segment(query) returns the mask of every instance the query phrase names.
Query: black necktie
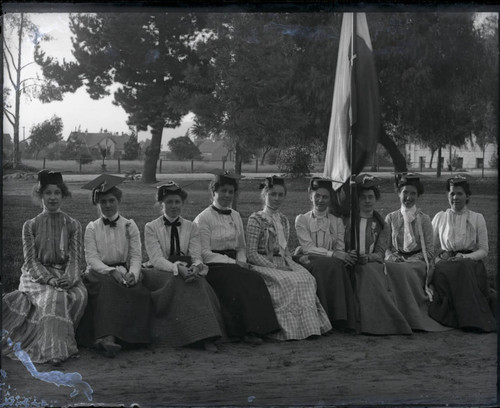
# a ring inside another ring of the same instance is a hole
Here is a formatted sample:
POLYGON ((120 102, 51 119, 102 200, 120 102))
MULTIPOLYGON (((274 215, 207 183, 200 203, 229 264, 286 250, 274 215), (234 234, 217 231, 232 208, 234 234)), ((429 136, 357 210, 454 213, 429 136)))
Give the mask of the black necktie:
POLYGON ((104 225, 108 225, 113 228, 116 227, 118 219, 121 217, 119 216, 114 220, 112 221, 106 218, 102 218, 104 225))
POLYGON ((220 209, 212 205, 212 209, 219 213, 219 214, 226 215, 230 215, 232 211, 231 209, 220 209))
POLYGON ((178 218, 172 222, 171 222, 166 218, 164 216, 164 222, 165 226, 171 226, 170 255, 180 255, 180 242, 179 235, 177 227, 181 225, 181 223, 178 218))

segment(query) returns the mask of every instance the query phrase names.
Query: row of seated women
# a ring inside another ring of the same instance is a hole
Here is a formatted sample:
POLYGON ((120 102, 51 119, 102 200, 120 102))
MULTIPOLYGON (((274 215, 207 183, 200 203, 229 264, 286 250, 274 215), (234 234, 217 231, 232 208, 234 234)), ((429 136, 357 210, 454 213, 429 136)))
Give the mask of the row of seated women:
MULTIPOLYGON (((287 194, 284 178, 268 177, 261 186, 264 208, 249 216, 245 235, 241 215, 230 207, 238 186, 238 178, 228 173, 219 173, 209 185, 214 201, 191 222, 180 216, 187 197, 186 191, 173 182, 159 186, 156 199, 163 213, 159 218, 146 224, 144 234, 148 263, 142 264, 140 233, 134 221, 123 217, 118 210, 123 194, 117 186, 123 179, 103 174, 84 187, 90 189, 101 216, 88 224, 84 237, 84 257, 80 223, 60 210, 62 200, 70 194, 60 173, 41 171, 34 192, 41 200, 43 212, 23 225, 24 262, 19 290, 3 296, 3 329, 14 342, 19 342, 34 362, 58 364, 68 358, 78 356, 77 344, 96 347, 109 357, 115 356, 124 345, 162 342, 174 346, 194 346, 216 351, 215 341, 221 338, 237 338, 252 344, 261 344, 265 338, 274 341, 313 338, 330 332, 332 328, 371 334, 410 334, 413 330, 442 331, 452 327, 490 332, 496 329, 486 271, 482 260, 488 253, 486 224, 482 215, 468 210, 467 205, 471 192, 467 180, 458 177, 447 181, 450 209, 435 215, 433 222, 415 206, 424 189, 418 177, 410 175, 401 176, 396 185, 402 207, 383 219, 374 209, 379 196, 378 179, 368 175, 358 176, 359 214, 355 217, 356 245, 351 245, 342 220, 328 212, 333 193, 331 180, 312 178, 309 189, 312 211, 296 216, 295 225, 299 246, 292 255, 288 248, 290 224, 280 209, 287 194), (82 278, 85 259, 87 266, 82 278)), ((3 355, 14 357, 4 338, 2 344, 3 355)))

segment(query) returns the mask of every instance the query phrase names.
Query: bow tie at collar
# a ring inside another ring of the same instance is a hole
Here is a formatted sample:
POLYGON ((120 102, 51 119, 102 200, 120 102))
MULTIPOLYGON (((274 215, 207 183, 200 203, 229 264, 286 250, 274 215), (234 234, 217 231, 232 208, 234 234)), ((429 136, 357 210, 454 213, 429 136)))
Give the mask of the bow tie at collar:
POLYGON ((326 218, 328 214, 328 210, 327 210, 323 212, 319 212, 314 210, 312 211, 313 217, 314 218, 326 218))
POLYGON ((102 218, 104 225, 108 225, 113 228, 116 227, 118 219, 120 218, 119 214, 118 217, 116 217, 112 222, 110 219, 103 217, 102 218))
POLYGON ((175 226, 177 227, 181 225, 179 218, 177 218, 173 221, 169 221, 166 217, 163 217, 163 219, 165 226, 175 226))
POLYGON ((218 213, 224 215, 230 215, 232 211, 231 209, 220 209, 213 205, 212 204, 211 208, 218 213))

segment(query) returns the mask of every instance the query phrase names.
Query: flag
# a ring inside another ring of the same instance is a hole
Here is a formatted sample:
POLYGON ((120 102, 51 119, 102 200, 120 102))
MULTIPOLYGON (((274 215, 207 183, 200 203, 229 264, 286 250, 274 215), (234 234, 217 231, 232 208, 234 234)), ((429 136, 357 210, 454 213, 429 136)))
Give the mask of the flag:
POLYGON ((335 79, 331 118, 329 130, 327 150, 325 159, 324 176, 343 183, 333 183, 335 191, 354 174, 359 174, 376 147, 380 124, 380 117, 378 83, 373 56, 373 52, 365 13, 345 13, 343 16, 335 79), (351 166, 351 145, 353 149, 351 166))

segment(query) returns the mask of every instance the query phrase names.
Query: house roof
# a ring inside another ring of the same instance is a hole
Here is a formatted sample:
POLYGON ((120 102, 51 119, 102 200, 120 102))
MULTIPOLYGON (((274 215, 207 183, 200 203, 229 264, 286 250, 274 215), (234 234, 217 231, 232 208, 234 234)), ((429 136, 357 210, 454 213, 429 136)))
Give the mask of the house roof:
POLYGON ((116 145, 116 149, 122 150, 124 149, 124 145, 129 139, 130 135, 117 135, 107 132, 90 133, 86 132, 76 132, 74 131, 69 134, 68 140, 72 139, 76 139, 80 140, 85 143, 86 147, 91 147, 95 146, 105 139, 108 139, 116 145))

